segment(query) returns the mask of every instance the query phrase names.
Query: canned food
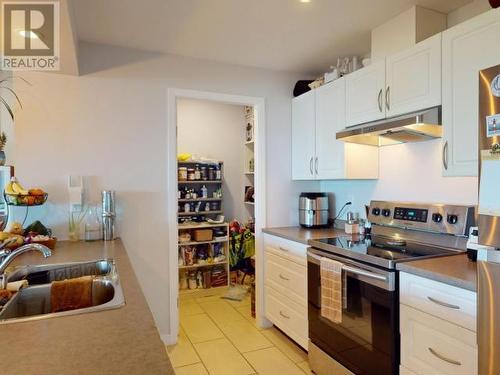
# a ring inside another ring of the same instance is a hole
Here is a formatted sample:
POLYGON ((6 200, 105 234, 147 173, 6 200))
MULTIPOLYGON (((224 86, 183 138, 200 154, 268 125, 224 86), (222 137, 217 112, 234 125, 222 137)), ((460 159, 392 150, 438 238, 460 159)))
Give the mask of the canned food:
POLYGON ((204 181, 208 180, 208 174, 207 167, 205 166, 201 166, 200 169, 201 180, 205 180, 204 181))
POLYGON ((212 180, 216 180, 216 173, 215 168, 214 166, 210 166, 208 169, 208 179, 212 181, 212 180))
POLYGON ((186 181, 188 178, 188 171, 186 167, 179 167, 178 170, 178 180, 181 181, 186 181))

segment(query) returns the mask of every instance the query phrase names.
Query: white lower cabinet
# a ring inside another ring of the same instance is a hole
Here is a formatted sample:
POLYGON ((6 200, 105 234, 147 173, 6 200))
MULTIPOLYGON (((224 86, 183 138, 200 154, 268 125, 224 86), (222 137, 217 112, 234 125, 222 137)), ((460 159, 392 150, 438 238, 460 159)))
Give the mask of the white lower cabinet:
POLYGON ((400 373, 404 375, 473 375, 477 374, 478 361, 477 342, 475 330, 475 300, 475 293, 435 281, 401 272, 400 277, 400 323, 401 345, 401 362, 400 373))
POLYGON ((406 305, 428 313, 442 319, 450 321, 457 325, 475 332, 476 330, 476 312, 477 308, 476 297, 476 293, 465 289, 459 288, 414 275, 405 273, 400 273, 400 302, 406 305))
POLYGON ((477 374, 477 350, 475 333, 433 316, 401 304, 400 326, 401 330, 401 361, 402 365, 417 374, 428 375, 434 374, 467 375, 477 374))
POLYGON ((265 288, 264 290, 265 296, 264 300, 266 317, 277 327, 306 350, 308 349, 307 289, 307 262, 306 257, 307 245, 266 234, 264 238, 265 258, 264 281, 265 288))
POLYGON ((286 334, 306 350, 308 345, 308 333, 307 308, 296 303, 282 294, 274 290, 272 287, 266 286, 265 289, 265 305, 266 317, 270 320, 286 334))

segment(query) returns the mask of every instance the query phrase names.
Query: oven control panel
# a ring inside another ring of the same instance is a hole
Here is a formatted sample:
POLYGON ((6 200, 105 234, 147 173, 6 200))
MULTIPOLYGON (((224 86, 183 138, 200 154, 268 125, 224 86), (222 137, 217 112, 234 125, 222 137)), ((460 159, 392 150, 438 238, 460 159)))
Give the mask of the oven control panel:
POLYGON ((428 214, 428 209, 409 208, 405 207, 396 207, 394 213, 394 219, 400 220, 404 220, 420 222, 424 223, 427 222, 428 214))
POLYGON ((368 220, 374 224, 395 227, 428 231, 463 236, 467 235, 470 226, 474 225, 474 206, 465 206, 438 204, 430 204, 403 202, 377 201, 371 201, 368 211, 368 220))

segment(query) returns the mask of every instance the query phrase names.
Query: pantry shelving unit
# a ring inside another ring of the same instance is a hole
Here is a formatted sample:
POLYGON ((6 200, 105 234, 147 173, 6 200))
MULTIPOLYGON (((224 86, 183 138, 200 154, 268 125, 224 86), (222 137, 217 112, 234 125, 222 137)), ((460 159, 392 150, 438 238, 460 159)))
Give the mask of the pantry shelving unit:
POLYGON ((215 220, 217 215, 223 214, 223 199, 222 195, 223 175, 223 162, 212 163, 189 161, 187 162, 178 162, 178 166, 193 169, 197 166, 206 168, 218 166, 220 173, 220 179, 204 180, 195 176, 195 180, 178 179, 178 187, 179 191, 178 200, 179 207, 178 214, 179 221, 178 228, 180 238, 181 234, 189 233, 192 238, 188 241, 178 243, 179 263, 179 285, 181 294, 193 293, 202 294, 214 287, 227 287, 229 283, 229 224, 225 222, 217 223, 209 223, 206 219, 215 220), (193 241, 196 230, 222 230, 226 236, 204 241, 193 241), (203 197, 200 190, 204 184, 207 189, 207 196, 203 197), (221 261, 216 259, 224 254, 221 261), (197 196, 192 197, 194 191, 197 196), (200 222, 200 217, 204 217, 200 222))
POLYGON ((207 202, 218 201, 222 201, 222 199, 220 198, 198 198, 194 199, 178 199, 178 202, 182 203, 189 202, 207 202))
POLYGON ((249 220, 254 220, 255 216, 255 206, 254 202, 248 200, 246 196, 247 189, 250 187, 254 188, 255 184, 254 182, 255 172, 255 155, 254 151, 255 147, 254 128, 254 108, 250 106, 244 106, 245 116, 245 122, 246 126, 245 133, 245 166, 244 171, 245 177, 245 196, 244 201, 249 220))
MULTIPOLYGON (((198 215, 208 215, 221 214, 224 212, 221 210, 215 210, 211 211, 199 211, 194 214, 198 215)), ((193 216, 193 212, 180 212, 179 211, 178 216, 193 216)))

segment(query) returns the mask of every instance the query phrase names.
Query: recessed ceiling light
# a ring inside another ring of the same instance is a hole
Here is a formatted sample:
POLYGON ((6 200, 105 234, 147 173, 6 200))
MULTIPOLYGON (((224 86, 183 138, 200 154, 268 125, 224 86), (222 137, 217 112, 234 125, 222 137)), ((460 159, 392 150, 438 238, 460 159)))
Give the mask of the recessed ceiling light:
POLYGON ((309 3, 312 1, 310 0, 298 0, 302 3, 309 3))
POLYGON ((22 36, 26 38, 28 37, 32 39, 39 39, 38 35, 32 31, 20 30, 19 33, 22 36))

